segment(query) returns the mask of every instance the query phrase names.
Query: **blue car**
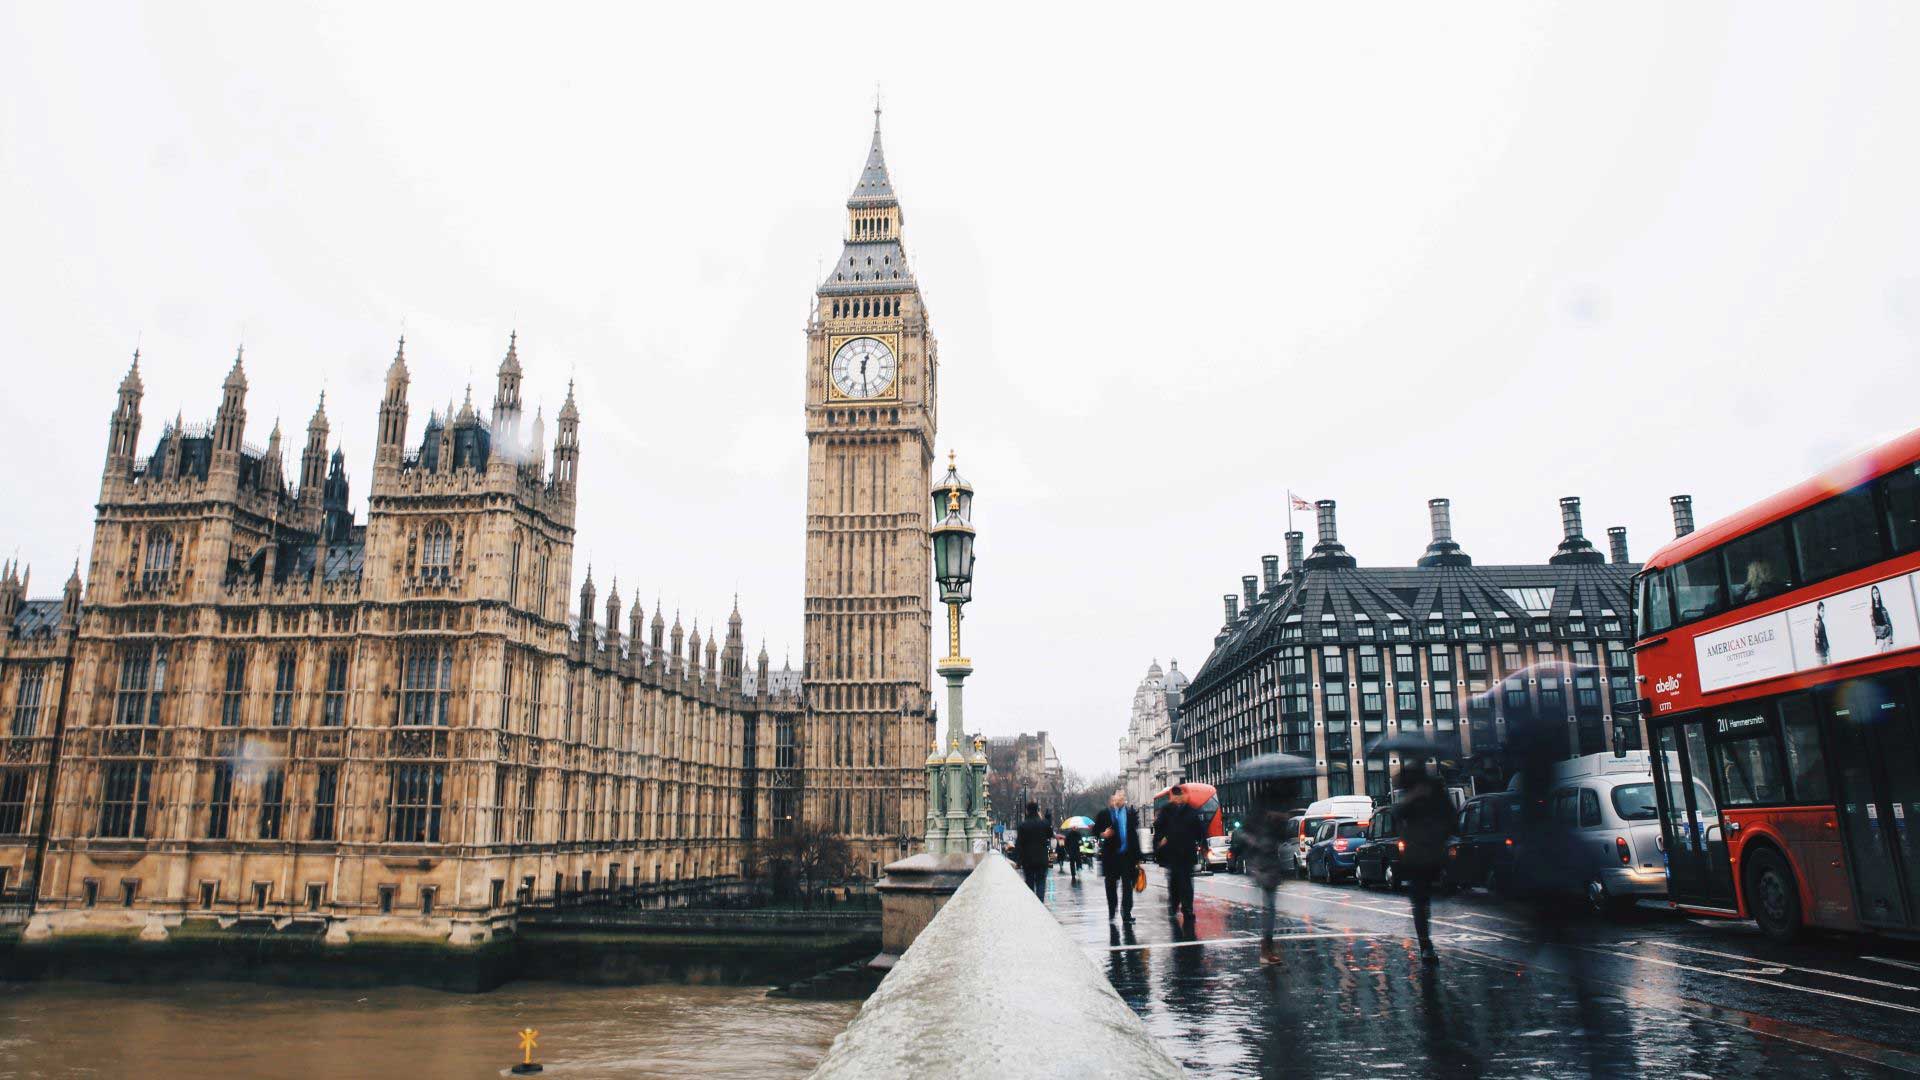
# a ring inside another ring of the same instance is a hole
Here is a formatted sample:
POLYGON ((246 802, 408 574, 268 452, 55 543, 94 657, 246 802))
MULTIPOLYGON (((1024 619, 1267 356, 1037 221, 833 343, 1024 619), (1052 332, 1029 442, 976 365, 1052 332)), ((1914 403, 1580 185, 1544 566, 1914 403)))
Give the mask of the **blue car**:
POLYGON ((1368 823, 1351 817, 1325 819, 1319 826, 1307 854, 1307 872, 1309 880, 1331 882, 1354 877, 1359 849, 1365 841, 1365 834, 1368 823))

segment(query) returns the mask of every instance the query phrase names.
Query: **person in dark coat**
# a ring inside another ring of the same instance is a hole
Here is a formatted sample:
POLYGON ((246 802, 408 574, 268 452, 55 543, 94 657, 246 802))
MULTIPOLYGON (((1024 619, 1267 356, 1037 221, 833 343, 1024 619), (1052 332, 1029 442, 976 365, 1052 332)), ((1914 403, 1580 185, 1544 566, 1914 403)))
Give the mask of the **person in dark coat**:
POLYGON ((1069 829, 1064 831, 1063 838, 1064 850, 1061 861, 1064 870, 1069 871, 1072 882, 1077 884, 1079 872, 1083 862, 1082 842, 1085 834, 1079 829, 1069 829))
POLYGON ((1015 856, 1027 883, 1041 901, 1045 902, 1049 853, 1053 832, 1051 825, 1040 816, 1038 804, 1030 801, 1026 806, 1026 818, 1016 827, 1015 856))
POLYGON ((1093 830, 1099 841, 1099 859, 1104 880, 1110 923, 1118 912, 1126 922, 1131 922, 1135 881, 1141 861, 1139 846, 1139 815, 1127 804, 1124 790, 1115 790, 1110 797, 1108 808, 1101 810, 1095 819, 1093 830))
POLYGON ((1167 874, 1169 914, 1177 919, 1183 910, 1188 919, 1194 918, 1194 896, 1193 877, 1203 826, 1200 816, 1187 802, 1184 786, 1176 785, 1169 791, 1169 800, 1156 817, 1154 828, 1156 857, 1167 874))
POLYGON ((1276 892, 1282 878, 1291 873, 1291 861, 1285 846, 1289 814, 1284 810, 1262 804, 1257 807, 1249 826, 1234 833, 1230 846, 1262 893, 1262 942, 1259 961, 1264 964, 1278 963, 1278 955, 1273 948, 1276 916, 1276 892))
POLYGON ((1430 964, 1438 960, 1430 935, 1430 903, 1434 883, 1444 866, 1447 840, 1454 820, 1454 808, 1443 786, 1418 763, 1404 763, 1396 779, 1402 795, 1393 805, 1394 818, 1400 829, 1400 840, 1404 847, 1397 860, 1398 873, 1406 883, 1422 958, 1430 964))

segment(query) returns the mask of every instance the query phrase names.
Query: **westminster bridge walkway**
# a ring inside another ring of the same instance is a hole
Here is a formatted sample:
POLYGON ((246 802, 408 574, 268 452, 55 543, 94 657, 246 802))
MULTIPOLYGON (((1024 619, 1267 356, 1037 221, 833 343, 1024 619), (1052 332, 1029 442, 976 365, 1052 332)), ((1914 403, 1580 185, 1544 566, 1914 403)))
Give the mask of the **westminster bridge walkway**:
POLYGON ((1525 910, 1476 894, 1435 900, 1434 927, 1442 958, 1432 967, 1420 961, 1403 895, 1289 881, 1277 896, 1277 964, 1259 964, 1259 893, 1244 875, 1201 876, 1193 921, 1168 919, 1161 873, 1154 868, 1131 923, 1108 923, 1098 871, 1051 875, 1046 912, 998 857, 975 873, 997 879, 952 921, 943 910, 836 1044, 817 1076, 878 1076, 900 1067, 917 1076, 1026 1076, 1165 1075, 1160 1053, 1193 1075, 1289 1077, 1635 1075, 1850 1077, 1920 1073, 1920 952, 1896 943, 1829 939, 1788 947, 1767 942, 1747 923, 1694 921, 1648 907, 1617 924, 1579 917, 1545 935, 1525 910), (1109 988, 1132 1016, 1126 1023, 1102 1002, 1109 988))

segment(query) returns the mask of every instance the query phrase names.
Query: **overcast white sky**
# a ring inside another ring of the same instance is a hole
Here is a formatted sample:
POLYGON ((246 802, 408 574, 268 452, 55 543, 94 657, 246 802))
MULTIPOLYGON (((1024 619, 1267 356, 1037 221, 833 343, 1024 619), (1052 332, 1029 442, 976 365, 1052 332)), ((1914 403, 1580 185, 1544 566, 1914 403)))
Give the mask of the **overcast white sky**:
POLYGON ((147 390, 143 451, 176 409, 209 420, 236 343, 246 337, 251 441, 282 417, 296 446, 321 388, 363 501, 381 376, 405 325, 416 427, 471 380, 483 408, 510 328, 519 328, 530 398, 556 408, 571 374, 582 390, 583 491, 575 572, 715 623, 738 588, 749 634, 798 662, 803 526, 803 321, 866 149, 875 82, 885 85, 887 156, 907 215, 906 242, 942 344, 941 438, 978 489, 981 564, 968 626, 970 727, 1052 731, 1069 767, 1109 771, 1135 684, 1153 657, 1198 669, 1220 619, 1220 597, 1282 544, 1286 490, 1340 501, 1341 538, 1363 563, 1407 564, 1426 544, 1426 498, 1451 496, 1458 539, 1482 563, 1540 561, 1559 540, 1558 497, 1583 495, 1590 537, 1625 524, 1638 557, 1670 535, 1666 496, 1691 491, 1704 523, 1920 420, 1920 8, 1892 4, 1276 6, 1214 14, 1062 5, 734 9, 711 5, 77 5, 0 1, 0 314, 6 375, 0 410, 4 549, 35 564, 36 595, 52 593, 89 532, 113 391, 138 340, 147 390))

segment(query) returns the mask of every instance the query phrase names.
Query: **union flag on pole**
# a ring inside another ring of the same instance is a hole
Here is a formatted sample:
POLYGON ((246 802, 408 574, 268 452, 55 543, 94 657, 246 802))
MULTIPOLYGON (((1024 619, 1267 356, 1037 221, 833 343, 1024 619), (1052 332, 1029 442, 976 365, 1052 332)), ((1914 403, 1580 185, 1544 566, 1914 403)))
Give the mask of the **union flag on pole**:
POLYGON ((1290 508, 1298 510, 1311 511, 1315 509, 1314 505, 1310 502, 1288 492, 1291 501, 1290 508))

